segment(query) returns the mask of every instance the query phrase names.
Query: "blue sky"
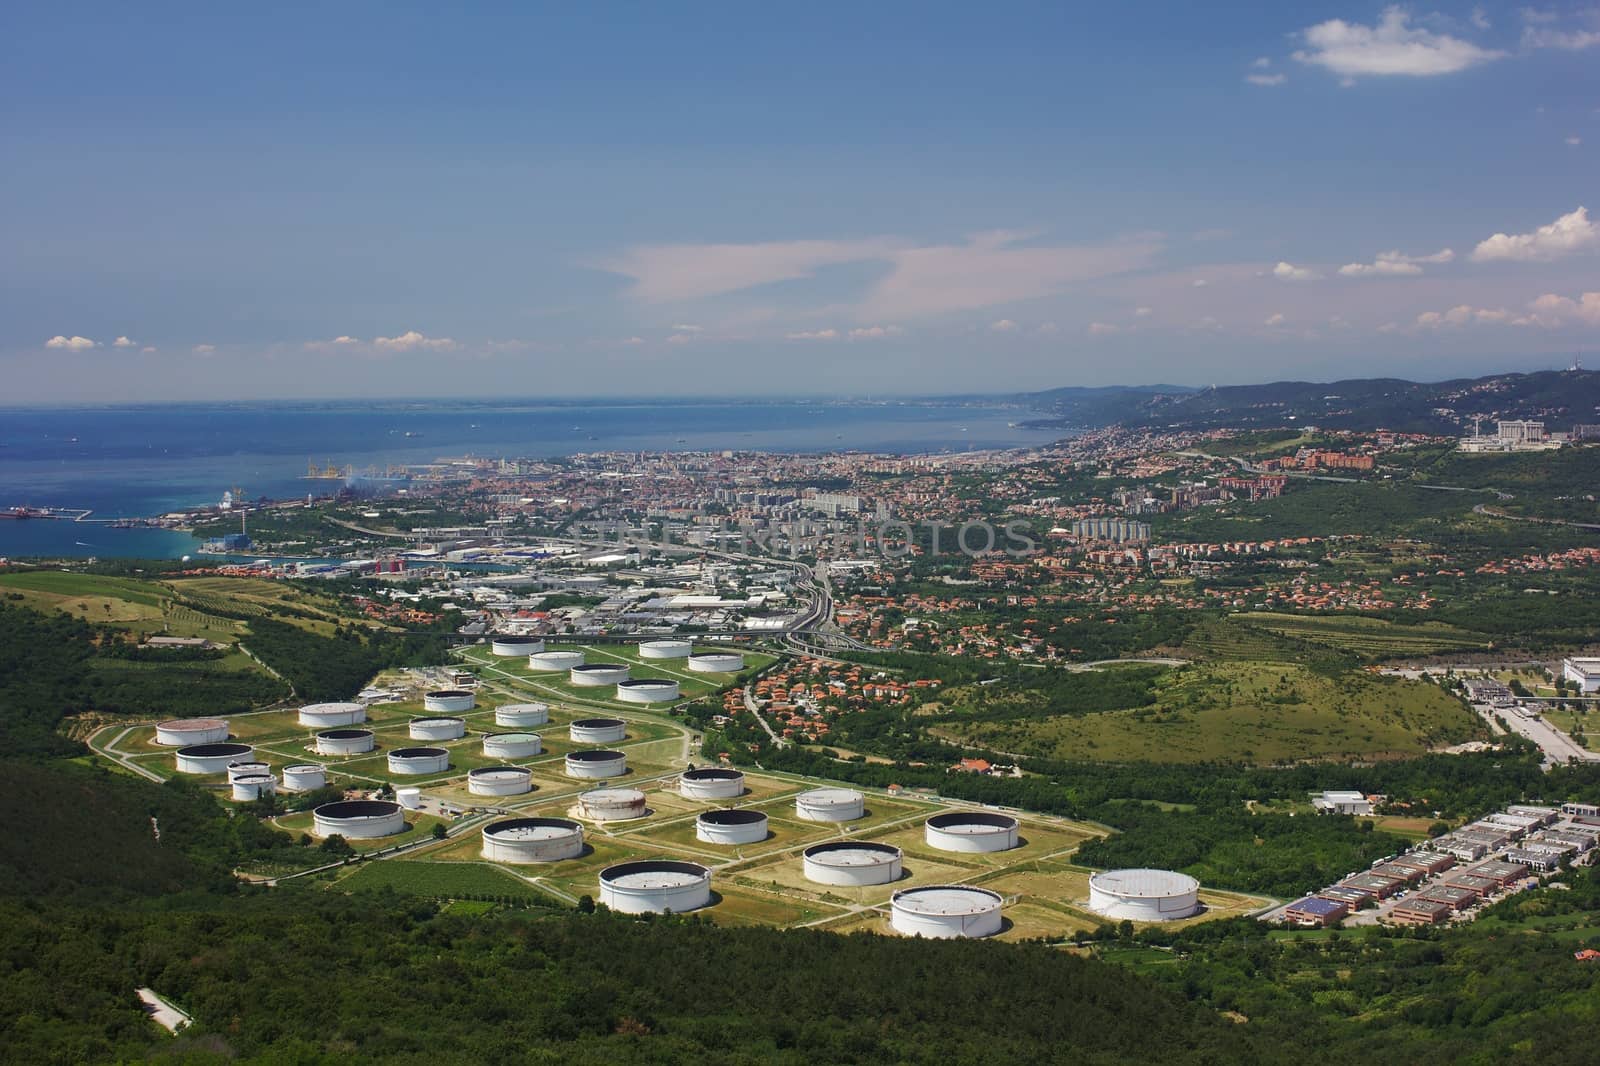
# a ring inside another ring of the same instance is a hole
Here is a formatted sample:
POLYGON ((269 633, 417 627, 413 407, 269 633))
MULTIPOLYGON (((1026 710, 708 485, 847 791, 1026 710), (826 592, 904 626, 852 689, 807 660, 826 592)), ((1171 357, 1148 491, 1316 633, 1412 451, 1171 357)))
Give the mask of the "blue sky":
POLYGON ((248 396, 945 392, 1164 381, 1203 383, 1380 373, 1425 378, 1563 364, 1600 340, 1600 9, 1581 5, 1400 7, 1344 4, 752 5, 324 5, 7 5, 0 24, 0 369, 14 400, 55 402, 248 396))

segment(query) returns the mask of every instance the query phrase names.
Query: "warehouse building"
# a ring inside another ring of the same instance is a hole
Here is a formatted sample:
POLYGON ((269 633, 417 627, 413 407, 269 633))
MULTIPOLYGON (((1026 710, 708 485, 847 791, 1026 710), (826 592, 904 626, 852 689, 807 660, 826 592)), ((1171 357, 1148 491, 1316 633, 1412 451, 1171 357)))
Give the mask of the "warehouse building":
POLYGON ((1409 898, 1398 903, 1390 913, 1391 920, 1397 923, 1406 924, 1437 925, 1446 922, 1455 911, 1451 904, 1419 896, 1409 898))
POLYGON ((1286 922, 1298 926, 1320 928, 1336 924, 1350 913, 1350 906, 1340 901, 1311 896, 1289 905, 1282 913, 1286 922))

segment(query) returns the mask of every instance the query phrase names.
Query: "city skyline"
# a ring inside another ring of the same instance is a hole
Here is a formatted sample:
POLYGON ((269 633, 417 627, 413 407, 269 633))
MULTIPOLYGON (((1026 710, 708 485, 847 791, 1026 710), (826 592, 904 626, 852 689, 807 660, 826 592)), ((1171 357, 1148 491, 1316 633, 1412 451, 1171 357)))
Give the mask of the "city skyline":
POLYGON ((1600 13, 1585 7, 1452 6, 1448 10, 1349 4, 1075 12, 1020 5, 986 13, 887 5, 863 11, 425 9, 350 5, 337 9, 12 11, 3 16, 7 227, 0 265, 0 358, 14 402, 94 402, 279 397, 966 394, 1094 385, 1398 376, 1426 380, 1568 365, 1600 336, 1600 208, 1593 181, 1600 130, 1600 13))

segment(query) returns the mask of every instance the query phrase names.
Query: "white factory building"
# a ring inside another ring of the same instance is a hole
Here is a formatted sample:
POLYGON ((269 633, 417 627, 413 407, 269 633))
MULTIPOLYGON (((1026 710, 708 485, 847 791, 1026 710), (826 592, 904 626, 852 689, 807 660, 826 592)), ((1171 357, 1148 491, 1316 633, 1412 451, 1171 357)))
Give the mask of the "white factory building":
POLYGON ((1576 657, 1563 660, 1563 678, 1569 682, 1575 683, 1583 694, 1592 694, 1600 690, 1600 658, 1576 657))

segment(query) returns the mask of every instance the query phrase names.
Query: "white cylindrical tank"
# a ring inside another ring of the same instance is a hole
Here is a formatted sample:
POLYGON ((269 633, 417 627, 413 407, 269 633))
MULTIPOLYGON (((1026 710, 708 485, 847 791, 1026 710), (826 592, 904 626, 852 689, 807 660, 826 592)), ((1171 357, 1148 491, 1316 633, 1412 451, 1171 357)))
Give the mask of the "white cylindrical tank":
POLYGON ((451 716, 413 717, 409 723, 409 739, 436 741, 458 739, 465 735, 466 725, 464 718, 451 716))
POLYGON ((398 803, 372 800, 336 801, 317 807, 313 813, 313 835, 323 838, 336 835, 349 839, 370 839, 403 833, 406 828, 403 809, 398 803))
POLYGON ((232 762, 227 766, 227 776, 230 783, 237 781, 242 777, 251 777, 271 774, 271 768, 269 764, 263 761, 252 759, 245 759, 232 762))
POLYGON ((565 819, 536 817, 499 820, 485 826, 482 832, 482 856, 491 861, 519 864, 553 862, 581 856, 584 850, 584 836, 582 824, 565 819))
POLYGON ((925 822, 925 840, 928 845, 943 851, 973 853, 1002 851, 1017 847, 1019 842, 1019 824, 1017 819, 1004 814, 976 811, 960 811, 939 814, 931 817, 925 822))
POLYGON ((366 729, 328 729, 315 734, 314 747, 317 754, 330 755, 350 755, 374 751, 376 743, 374 731, 366 729))
POLYGON ((569 726, 569 739, 576 743, 595 744, 622 742, 626 735, 626 724, 622 719, 608 718, 588 718, 573 721, 569 726))
POLYGON ((455 714, 472 710, 475 705, 475 694, 467 690, 451 689, 429 692, 424 695, 424 709, 431 714, 455 714))
POLYGON ((543 671, 547 672, 566 671, 583 664, 585 660, 584 652, 575 650, 548 650, 538 653, 530 654, 528 661, 529 671, 543 671))
POLYGON ((486 757, 506 759, 524 758, 540 754, 542 750, 542 739, 538 734, 517 732, 487 734, 483 738, 483 753, 486 757))
POLYGON ((1095 873, 1090 878, 1089 908, 1102 916, 1116 920, 1161 921, 1180 919, 1194 914, 1200 909, 1198 895, 1200 885, 1194 877, 1171 871, 1148 869, 1123 869, 1095 873))
POLYGON ((394 790, 396 802, 403 808, 409 810, 418 810, 421 806, 422 790, 417 787, 401 787, 394 790))
POLYGON ((842 822, 864 817, 864 796, 857 791, 839 788, 820 788, 803 793, 795 799, 796 815, 803 820, 829 822, 842 822))
POLYGON ((521 635, 500 635, 491 638, 491 651, 493 655, 501 657, 513 657, 533 654, 544 651, 544 641, 538 637, 521 635))
POLYGON ((476 767, 468 772, 468 786, 470 794, 488 796, 503 796, 524 794, 533 790, 531 771, 517 767, 476 767))
POLYGON ((573 685, 581 687, 594 687, 618 684, 629 679, 630 671, 626 664, 606 663, 575 665, 569 669, 569 680, 573 685))
POLYGON ((388 768, 391 773, 403 775, 417 775, 441 772, 449 768, 449 753, 446 749, 434 747, 412 747, 392 750, 388 755, 388 768))
POLYGON ((156 725, 155 744, 177 747, 225 742, 230 734, 227 720, 214 718, 174 719, 156 725))
POLYGON ((646 703, 667 702, 678 699, 680 695, 679 681, 667 679, 632 679, 618 683, 616 695, 619 701, 633 703, 646 703))
POLYGON ((300 708, 298 716, 299 725, 316 729, 325 729, 358 724, 366 721, 367 711, 366 705, 356 702, 333 702, 307 705, 300 708))
POLYGON ((327 776, 325 767, 315 764, 299 764, 284 767, 281 774, 281 790, 288 792, 308 792, 327 786, 327 776))
POLYGON ((690 642, 677 640, 656 640, 641 643, 638 647, 638 654, 643 659, 653 659, 658 660, 667 659, 686 658, 691 654, 692 646, 690 642))
POLYGON ((568 777, 590 779, 620 776, 626 772, 626 754, 620 751, 587 749, 568 753, 565 758, 565 771, 568 777))
POLYGON ((993 891, 969 886, 940 885, 904 889, 894 893, 891 899, 891 928, 904 935, 937 938, 985 937, 997 933, 1003 928, 1002 910, 1003 898, 993 891))
POLYGON ((276 780, 271 773, 239 776, 231 781, 232 798, 237 801, 249 801, 276 795, 276 780))
POLYGON ((766 814, 758 810, 746 808, 742 809, 715 809, 702 812, 696 819, 696 836, 699 841, 721 845, 736 845, 763 842, 768 836, 768 819, 766 814))
POLYGON ((600 902, 619 913, 682 913, 709 905, 711 901, 711 871, 698 863, 669 860, 638 860, 607 867, 599 876, 600 902))
POLYGON ((864 841, 831 841, 806 848, 803 854, 803 872, 807 879, 820 884, 851 886, 888 884, 902 877, 902 850, 890 845, 864 841))
POLYGON ((175 766, 179 773, 204 775, 225 773, 231 763, 250 760, 254 755, 253 746, 237 743, 212 743, 182 747, 175 752, 175 766))
POLYGON ((689 656, 687 668, 692 672, 715 673, 735 673, 744 669, 744 656, 738 652, 714 652, 689 656))
POLYGON ((683 797, 695 799, 722 799, 736 797, 743 794, 745 787, 744 774, 740 771, 727 768, 710 767, 687 770, 679 777, 679 792, 683 797))
POLYGON ((645 793, 635 789, 596 789, 582 794, 578 801, 578 812, 581 817, 598 822, 628 820, 645 817, 648 812, 645 793))
POLYGON ((495 709, 495 721, 496 725, 514 728, 525 728, 547 724, 549 720, 549 706, 544 703, 534 702, 501 705, 495 709))

